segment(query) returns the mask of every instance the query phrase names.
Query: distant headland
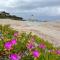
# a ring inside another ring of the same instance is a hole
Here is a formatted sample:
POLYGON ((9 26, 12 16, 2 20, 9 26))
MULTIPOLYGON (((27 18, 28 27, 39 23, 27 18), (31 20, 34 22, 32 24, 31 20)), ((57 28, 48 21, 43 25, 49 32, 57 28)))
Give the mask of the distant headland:
POLYGON ((0 13, 0 18, 3 19, 11 19, 24 21, 26 20, 24 20, 22 19, 24 18, 13 15, 9 15, 11 14, 4 11, 3 11, 1 12, 0 13))

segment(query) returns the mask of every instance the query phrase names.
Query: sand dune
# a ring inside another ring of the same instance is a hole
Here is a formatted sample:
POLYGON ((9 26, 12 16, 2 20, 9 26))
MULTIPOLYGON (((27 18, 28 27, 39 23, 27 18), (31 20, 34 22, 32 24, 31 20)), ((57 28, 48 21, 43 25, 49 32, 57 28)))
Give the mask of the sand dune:
POLYGON ((35 34, 36 34, 42 38, 49 41, 50 42, 54 44, 54 46, 60 46, 60 22, 42 22, 38 23, 40 22, 35 22, 23 21, 19 21, 7 19, 0 19, 0 24, 10 24, 12 28, 13 28, 21 32, 22 31, 30 32, 31 31, 35 34))

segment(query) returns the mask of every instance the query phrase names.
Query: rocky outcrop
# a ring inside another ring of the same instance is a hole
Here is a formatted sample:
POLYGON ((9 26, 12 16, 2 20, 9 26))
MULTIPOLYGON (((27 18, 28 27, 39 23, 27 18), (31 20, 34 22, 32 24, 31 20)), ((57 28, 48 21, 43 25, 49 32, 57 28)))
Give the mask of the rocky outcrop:
POLYGON ((2 12, 0 12, 0 18, 4 19, 7 18, 17 20, 23 20, 23 18, 22 17, 18 17, 14 15, 9 15, 11 14, 4 11, 2 12))

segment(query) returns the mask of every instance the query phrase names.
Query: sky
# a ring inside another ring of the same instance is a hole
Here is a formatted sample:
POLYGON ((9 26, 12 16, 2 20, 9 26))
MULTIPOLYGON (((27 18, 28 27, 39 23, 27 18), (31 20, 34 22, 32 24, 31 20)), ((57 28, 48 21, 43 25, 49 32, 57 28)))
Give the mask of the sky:
POLYGON ((60 0, 0 0, 0 11, 5 11, 10 13, 11 14, 22 17, 25 19, 27 19, 31 18, 31 17, 33 14, 35 18, 41 20, 41 19, 46 20, 44 19, 53 20, 58 19, 56 20, 60 19, 60 0))

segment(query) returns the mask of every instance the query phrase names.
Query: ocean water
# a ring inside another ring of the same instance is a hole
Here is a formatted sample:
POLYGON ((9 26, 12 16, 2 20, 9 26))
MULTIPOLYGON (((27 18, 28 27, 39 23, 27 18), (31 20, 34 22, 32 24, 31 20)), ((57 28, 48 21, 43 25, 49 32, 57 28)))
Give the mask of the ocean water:
POLYGON ((25 21, 25 23, 29 26, 39 26, 43 24, 44 24, 44 22, 40 22, 34 21, 25 21))
POLYGON ((25 26, 29 27, 33 27, 31 26, 36 27, 42 26, 49 27, 54 28, 52 27, 57 28, 60 26, 60 21, 50 21, 46 22, 34 21, 24 21, 25 25, 25 26))

